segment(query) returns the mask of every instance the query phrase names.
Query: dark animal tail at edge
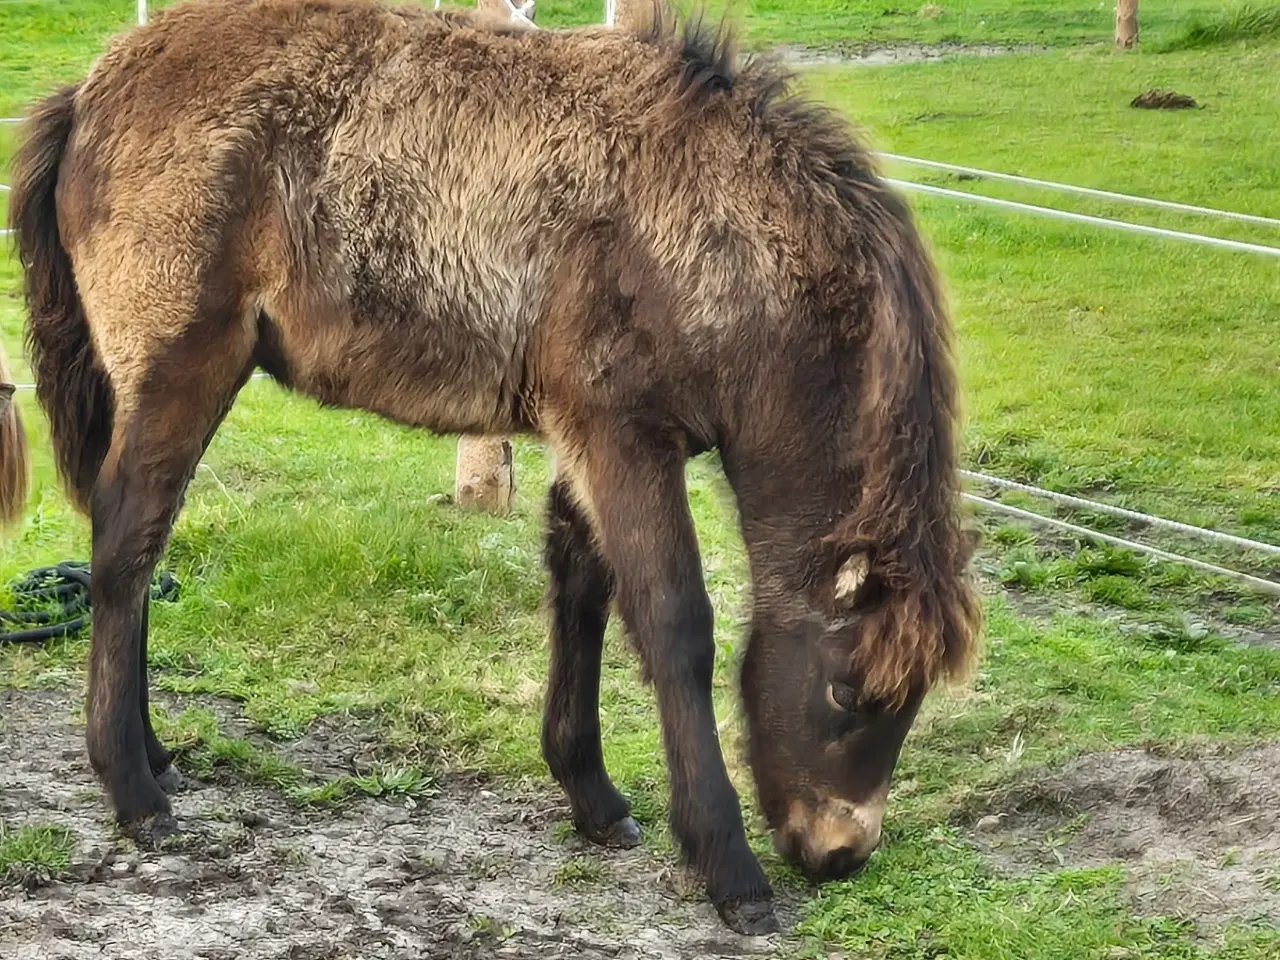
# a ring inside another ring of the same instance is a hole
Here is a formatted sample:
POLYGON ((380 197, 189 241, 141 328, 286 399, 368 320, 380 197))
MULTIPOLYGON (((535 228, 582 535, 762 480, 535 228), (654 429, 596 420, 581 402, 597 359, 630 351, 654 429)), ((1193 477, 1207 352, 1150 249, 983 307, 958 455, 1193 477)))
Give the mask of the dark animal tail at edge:
POLYGON ((12 168, 10 215, 23 275, 28 317, 27 343, 39 401, 48 418, 59 473, 75 507, 88 514, 92 491, 112 438, 114 399, 112 387, 96 356, 70 259, 59 232, 56 199, 59 169, 73 129, 76 87, 71 85, 42 100, 28 120, 12 168))
POLYGON ((952 329, 940 281, 905 201, 885 196, 887 240, 870 253, 880 275, 864 346, 863 393, 858 412, 857 446, 860 452, 862 491, 858 509, 842 523, 831 538, 842 557, 863 553, 885 599, 863 617, 853 668, 864 677, 865 689, 890 702, 902 703, 912 689, 966 673, 977 656, 982 619, 981 603, 965 572, 978 538, 962 526, 957 428, 959 423, 959 392, 951 349, 952 329))

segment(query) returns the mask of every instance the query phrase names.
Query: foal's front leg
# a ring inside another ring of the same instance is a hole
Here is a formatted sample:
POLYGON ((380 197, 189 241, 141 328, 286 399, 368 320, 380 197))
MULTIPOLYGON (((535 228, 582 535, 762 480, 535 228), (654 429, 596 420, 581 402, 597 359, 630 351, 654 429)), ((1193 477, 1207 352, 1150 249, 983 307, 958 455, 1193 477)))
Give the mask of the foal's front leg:
POLYGON ((604 636, 613 589, 612 574, 593 541, 590 527, 564 481, 554 482, 548 502, 545 559, 550 578, 549 597, 552 606, 551 661, 542 735, 543 754, 554 778, 562 785, 570 802, 576 828, 592 841, 607 846, 629 848, 639 844, 641 837, 628 804, 610 780, 604 765, 599 720, 599 685, 604 636))
POLYGON ((591 504, 603 556, 615 574, 618 607, 657 694, 671 787, 671 824, 690 862, 705 880, 709 895, 726 924, 739 933, 758 935, 777 930, 771 888, 747 842, 738 797, 730 781, 720 749, 712 701, 712 676, 714 663, 713 612, 702 577, 700 556, 684 483, 684 453, 669 441, 623 427, 595 434, 577 448, 585 452, 573 466, 574 486, 591 504))

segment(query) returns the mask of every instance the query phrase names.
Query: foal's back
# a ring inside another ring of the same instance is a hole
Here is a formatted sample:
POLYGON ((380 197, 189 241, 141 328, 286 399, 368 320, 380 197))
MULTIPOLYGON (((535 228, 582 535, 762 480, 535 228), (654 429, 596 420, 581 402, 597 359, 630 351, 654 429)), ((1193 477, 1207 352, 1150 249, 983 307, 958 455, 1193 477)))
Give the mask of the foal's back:
MULTIPOLYGON (((327 402, 366 409, 445 432, 535 429, 545 317, 557 283, 574 285, 573 271, 618 270, 582 251, 627 248, 632 289, 664 281, 669 297, 707 305, 696 325, 717 327, 716 313, 744 294, 758 304, 773 284, 740 266, 772 263, 755 204, 729 204, 715 182, 743 164, 742 144, 733 138, 681 135, 665 110, 684 68, 677 48, 616 31, 541 32, 464 13, 436 13, 354 0, 212 0, 175 9, 115 44, 83 85, 65 168, 64 232, 109 371, 126 392, 137 367, 193 323, 215 328, 278 378, 327 402), (121 302, 121 264, 146 302, 121 302), (699 230, 716 233, 713 255, 699 230)), ((616 339, 556 359, 577 366, 617 346, 616 339)), ((689 352, 672 350, 671 364, 691 363, 689 352)))

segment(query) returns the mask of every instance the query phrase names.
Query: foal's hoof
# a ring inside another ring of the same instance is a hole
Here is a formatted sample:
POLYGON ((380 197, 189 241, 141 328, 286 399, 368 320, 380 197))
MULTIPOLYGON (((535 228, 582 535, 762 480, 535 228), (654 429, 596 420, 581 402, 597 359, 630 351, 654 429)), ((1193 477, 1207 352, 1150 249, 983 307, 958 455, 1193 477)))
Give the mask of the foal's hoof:
POLYGON ((582 832, 592 842, 608 848, 621 849, 630 849, 639 846, 642 840, 640 828, 632 817, 628 816, 603 827, 585 827, 582 832))
POLYGON ((173 794, 182 790, 186 785, 185 780, 174 764, 170 764, 155 776, 157 783, 166 794, 173 794))
POLYGON ((718 913, 725 924, 736 933, 746 936, 762 936, 778 932, 780 928, 771 900, 747 900, 745 901, 730 901, 716 905, 718 913))
POLYGON ((181 842, 184 835, 175 817, 170 812, 156 814, 137 820, 121 823, 120 828, 122 833, 131 838, 140 848, 156 850, 169 847, 176 842, 181 842))

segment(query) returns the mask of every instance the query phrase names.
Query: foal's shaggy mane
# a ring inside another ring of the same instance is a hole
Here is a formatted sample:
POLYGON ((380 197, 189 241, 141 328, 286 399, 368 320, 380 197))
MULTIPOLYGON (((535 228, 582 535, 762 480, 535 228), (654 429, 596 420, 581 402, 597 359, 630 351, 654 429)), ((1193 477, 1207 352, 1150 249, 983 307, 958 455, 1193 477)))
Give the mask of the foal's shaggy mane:
POLYGON ((959 414, 949 321, 942 289, 906 201, 879 178, 873 155, 850 124, 827 107, 792 93, 793 74, 776 60, 749 58, 737 65, 734 31, 723 21, 711 27, 701 11, 679 23, 661 0, 641 33, 643 41, 674 50, 684 64, 677 86, 677 101, 690 111, 725 95, 749 104, 752 116, 785 156, 798 190, 821 193, 835 202, 821 204, 822 231, 852 267, 875 279, 855 301, 833 303, 826 318, 857 365, 852 434, 843 441, 857 451, 860 494, 851 512, 839 520, 822 543, 821 579, 832 580, 838 567, 851 559, 868 566, 867 589, 849 611, 859 626, 847 668, 867 697, 898 706, 914 691, 966 674, 976 657, 982 614, 965 569, 974 549, 974 537, 960 526, 955 432, 959 414))
MULTIPOLYGON (((678 96, 689 105, 707 102, 717 93, 737 93, 750 101, 752 114, 800 145, 816 164, 815 172, 828 175, 831 185, 850 184, 863 187, 873 185, 876 168, 871 151, 858 137, 849 122, 824 105, 792 93, 795 74, 776 58, 747 55, 740 66, 737 62, 738 36, 732 22, 726 19, 710 22, 703 8, 679 20, 663 0, 652 0, 652 9, 637 31, 641 40, 659 47, 674 48, 684 65, 678 84, 678 96)), ((898 212, 905 213, 907 208, 891 195, 898 212)))

